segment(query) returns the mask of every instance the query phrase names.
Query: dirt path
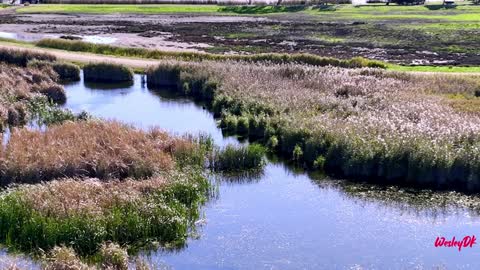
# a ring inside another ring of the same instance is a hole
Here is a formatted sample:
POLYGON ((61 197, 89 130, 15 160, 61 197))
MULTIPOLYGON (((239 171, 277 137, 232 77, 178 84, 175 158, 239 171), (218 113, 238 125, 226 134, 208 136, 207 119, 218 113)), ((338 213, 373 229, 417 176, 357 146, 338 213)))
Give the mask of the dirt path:
POLYGON ((143 69, 158 64, 159 60, 152 60, 136 58, 119 57, 94 54, 77 52, 72 52, 59 50, 39 48, 33 48, 21 47, 21 45, 0 44, 0 48, 7 48, 17 50, 25 50, 39 52, 46 52, 55 55, 58 59, 66 61, 85 63, 89 63, 92 62, 96 63, 101 62, 107 62, 125 65, 135 69, 143 69))

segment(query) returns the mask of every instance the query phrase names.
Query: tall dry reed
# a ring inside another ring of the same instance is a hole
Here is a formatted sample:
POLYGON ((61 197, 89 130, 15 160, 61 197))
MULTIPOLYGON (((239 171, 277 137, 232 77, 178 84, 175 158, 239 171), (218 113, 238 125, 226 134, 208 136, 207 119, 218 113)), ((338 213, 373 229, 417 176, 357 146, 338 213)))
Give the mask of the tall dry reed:
POLYGON ((45 131, 25 129, 15 129, 12 133, 7 145, 1 154, 0 164, 2 168, 1 178, 3 183, 33 183, 68 176, 83 176, 96 177, 104 179, 132 177, 140 178, 151 176, 157 172, 168 171, 173 169, 175 163, 172 153, 180 147, 187 147, 189 144, 169 136, 164 132, 157 129, 145 132, 117 122, 85 121, 83 122, 67 122, 61 125, 52 126, 45 131))
POLYGON ((447 101, 446 94, 460 94, 476 98, 475 94, 480 88, 480 78, 475 77, 448 75, 418 75, 372 69, 350 69, 293 64, 229 63, 210 62, 196 63, 185 63, 169 61, 148 72, 150 81, 161 84, 154 76, 165 71, 177 70, 178 88, 182 93, 206 100, 213 111, 222 119, 222 128, 242 133, 267 143, 284 156, 313 167, 319 160, 328 172, 341 176, 377 182, 472 191, 480 191, 480 144, 480 114, 474 114, 453 108, 447 101))

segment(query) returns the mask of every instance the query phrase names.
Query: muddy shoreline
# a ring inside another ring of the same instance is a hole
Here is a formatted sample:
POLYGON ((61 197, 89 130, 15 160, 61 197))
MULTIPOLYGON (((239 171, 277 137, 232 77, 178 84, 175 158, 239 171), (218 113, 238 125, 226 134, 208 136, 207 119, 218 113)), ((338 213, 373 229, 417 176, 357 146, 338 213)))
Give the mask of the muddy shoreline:
POLYGON ((359 56, 402 64, 449 65, 480 65, 480 55, 477 51, 453 52, 443 49, 451 46, 473 46, 478 43, 475 37, 459 45, 432 37, 427 37, 421 31, 407 30, 396 30, 389 25, 378 22, 348 21, 321 21, 304 14, 295 14, 268 16, 229 16, 184 14, 166 15, 141 15, 129 14, 125 15, 111 14, 107 15, 89 14, 11 14, 0 16, 0 32, 14 32, 26 36, 57 35, 94 35, 112 39, 114 45, 178 51, 202 51, 219 53, 242 54, 269 52, 284 52, 289 53, 306 52, 324 56, 347 58, 359 56))

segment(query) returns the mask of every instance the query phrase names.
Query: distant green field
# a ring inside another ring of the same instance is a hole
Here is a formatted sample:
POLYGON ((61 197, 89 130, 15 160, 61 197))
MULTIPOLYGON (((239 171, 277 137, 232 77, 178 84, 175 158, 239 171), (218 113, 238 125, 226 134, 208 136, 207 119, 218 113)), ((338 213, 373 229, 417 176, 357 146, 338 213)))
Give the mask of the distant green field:
POLYGON ((152 14, 163 13, 213 13, 218 12, 221 8, 220 6, 210 5, 125 5, 121 4, 117 5, 103 4, 94 5, 90 4, 43 4, 41 5, 34 5, 18 9, 17 12, 24 13, 88 13, 101 14, 124 13, 152 14))
POLYGON ((463 67, 461 66, 410 66, 392 65, 388 65, 387 69, 390 70, 400 71, 413 72, 442 72, 463 73, 480 73, 480 66, 463 67))
POLYGON ((454 8, 445 8, 438 4, 433 4, 422 6, 372 5, 364 6, 342 5, 329 6, 320 8, 315 7, 293 6, 229 6, 207 5, 135 5, 121 4, 117 5, 107 4, 47 4, 43 5, 35 5, 18 9, 17 12, 24 13, 96 13, 100 14, 123 13, 155 14, 166 13, 221 13, 255 15, 261 15, 279 13, 304 13, 317 16, 325 19, 380 20, 430 20, 447 21, 480 22, 480 6, 468 5, 460 5, 454 8))
POLYGON ((453 8, 445 8, 439 2, 427 5, 411 6, 405 6, 391 5, 387 6, 383 4, 374 4, 363 6, 341 5, 321 10, 313 8, 306 11, 307 13, 321 17, 325 19, 331 18, 336 20, 341 19, 368 20, 430 20, 449 21, 480 22, 480 6, 470 5, 465 4, 459 5, 453 8))

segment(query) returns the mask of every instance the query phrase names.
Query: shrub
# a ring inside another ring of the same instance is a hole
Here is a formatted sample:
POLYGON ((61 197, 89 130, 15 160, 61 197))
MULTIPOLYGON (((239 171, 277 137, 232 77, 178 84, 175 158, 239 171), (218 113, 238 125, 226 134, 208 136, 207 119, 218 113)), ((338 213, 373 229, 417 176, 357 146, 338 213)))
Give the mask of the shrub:
POLYGON ((133 72, 128 68, 122 65, 115 64, 111 63, 91 63, 84 66, 83 71, 84 69, 84 75, 85 81, 92 82, 133 82, 133 72))
POLYGON ((80 68, 76 65, 68 63, 64 63, 54 62, 53 67, 54 71, 58 74, 60 79, 62 80, 69 81, 79 81, 80 79, 80 68))
POLYGON ((277 137, 275 136, 271 136, 268 141, 267 144, 269 148, 275 150, 277 147, 279 143, 277 137))
POLYGON ((28 117, 27 107, 22 103, 16 103, 8 109, 8 117, 7 121, 9 125, 14 126, 22 125, 25 124, 28 117))
POLYGON ((66 121, 85 120, 90 119, 89 115, 83 112, 76 116, 69 110, 58 107, 58 105, 53 103, 45 97, 37 97, 29 101, 28 110, 39 126, 46 125, 58 124, 62 123, 66 121))

